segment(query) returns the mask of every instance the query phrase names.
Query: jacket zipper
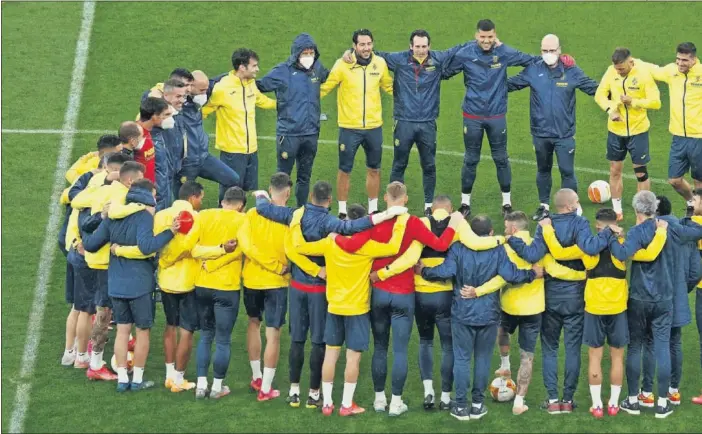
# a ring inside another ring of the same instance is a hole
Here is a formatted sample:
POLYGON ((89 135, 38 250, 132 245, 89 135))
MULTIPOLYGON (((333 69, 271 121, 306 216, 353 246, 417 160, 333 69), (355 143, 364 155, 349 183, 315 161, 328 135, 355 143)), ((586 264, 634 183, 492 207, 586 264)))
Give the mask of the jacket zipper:
POLYGON ((362 67, 363 75, 363 117, 362 121, 364 129, 366 125, 366 67, 362 67))
POLYGON ((246 105, 246 94, 245 96, 246 89, 244 85, 243 81, 241 81, 242 87, 242 97, 245 114, 245 119, 246 139, 246 143, 247 155, 250 151, 249 139, 248 118, 248 113, 246 105))
POLYGON ((682 112, 683 132, 685 137, 687 137, 686 130, 685 100, 686 94, 686 86, 688 79, 688 74, 685 74, 685 80, 683 85, 682 106, 682 112))
MULTIPOLYGON (((629 119, 628 108, 626 104, 624 106, 625 110, 626 118, 627 136, 630 136, 629 123, 629 119)), ((622 82, 622 86, 624 95, 627 95, 625 85, 626 79, 627 81, 628 76, 627 75, 622 82)))

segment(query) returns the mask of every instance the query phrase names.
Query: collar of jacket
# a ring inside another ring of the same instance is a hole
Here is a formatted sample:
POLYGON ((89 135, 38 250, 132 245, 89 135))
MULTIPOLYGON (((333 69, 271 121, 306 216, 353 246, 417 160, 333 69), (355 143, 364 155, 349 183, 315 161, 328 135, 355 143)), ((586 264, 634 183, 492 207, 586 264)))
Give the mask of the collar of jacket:
POLYGON ((330 213, 329 212, 328 208, 316 205, 311 203, 307 203, 304 207, 305 210, 308 210, 316 212, 321 212, 326 214, 330 213))
POLYGON ((129 188, 123 184, 118 180, 116 180, 110 184, 110 188, 115 190, 117 192, 128 192, 129 188))
POLYGON ((563 77, 565 74, 565 69, 563 64, 559 59, 557 63, 556 67, 552 68, 548 65, 542 60, 544 66, 552 77, 563 77))
POLYGON ((432 213, 432 217, 437 221, 441 221, 449 217, 449 213, 446 210, 442 209, 437 209, 432 213))
POLYGON ((229 74, 231 80, 234 85, 242 86, 246 86, 251 83, 253 79, 242 80, 237 76, 235 71, 233 69, 229 74))
POLYGON ((362 65, 358 63, 358 58, 354 55, 355 60, 354 63, 349 65, 351 69, 358 67, 360 68, 364 67, 368 67, 372 65, 377 63, 377 58, 373 52, 371 52, 371 57, 370 57, 367 65, 362 65))
POLYGON ((138 187, 132 187, 127 194, 125 202, 127 204, 132 203, 143 204, 143 205, 155 207, 156 203, 150 190, 138 187))
POLYGON ((192 205, 187 201, 178 199, 174 201, 171 207, 174 211, 180 212, 181 211, 186 210, 192 213, 194 211, 192 205))

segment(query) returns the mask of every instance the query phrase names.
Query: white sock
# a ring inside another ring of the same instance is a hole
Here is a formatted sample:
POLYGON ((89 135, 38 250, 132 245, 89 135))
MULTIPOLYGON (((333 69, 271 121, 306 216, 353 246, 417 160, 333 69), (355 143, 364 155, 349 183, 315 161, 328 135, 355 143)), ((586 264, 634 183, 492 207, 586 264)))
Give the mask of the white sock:
POLYGON ((75 353, 75 348, 70 348, 72 349, 65 349, 64 354, 64 356, 68 356, 73 355, 74 351, 75 353))
POLYGON ((542 203, 539 205, 543 207, 547 210, 550 210, 550 208, 549 204, 543 203, 542 203))
POLYGON ((176 371, 176 372, 174 380, 175 385, 179 386, 183 384, 184 380, 184 371, 176 371))
POLYGON ((198 377, 197 379, 197 383, 196 388, 199 389, 207 389, 208 385, 208 380, 206 376, 202 376, 204 377, 198 377))
POLYGON ((511 205, 511 192, 503 192, 502 195, 503 201, 503 205, 511 205))
POLYGON ((298 395, 298 396, 300 395, 300 391, 299 384, 292 384, 290 385, 289 396, 298 395))
POLYGON ((669 392, 671 395, 677 393, 678 393, 679 390, 676 388, 669 387, 669 392))
POLYGON ((175 363, 166 363, 166 378, 169 379, 174 380, 176 375, 175 367, 175 363))
POLYGON ((602 408, 603 404, 602 405, 601 394, 601 385, 589 385, 592 402, 592 407, 595 408, 602 408))
POLYGON ((668 400, 666 396, 665 398, 659 397, 658 400, 658 406, 662 407, 666 407, 668 403, 668 400))
POLYGON ((638 397, 636 396, 629 396, 628 399, 630 404, 634 404, 638 403, 638 397))
POLYGON ((339 213, 342 214, 346 214, 347 212, 347 202, 345 201, 339 201, 338 203, 339 213))
POLYGON ((461 203, 463 204, 470 205, 471 194, 470 193, 468 194, 461 194, 461 203))
POLYGON ((611 388, 609 404, 611 406, 618 406, 619 404, 619 398, 622 387, 621 385, 611 385, 611 388))
POLYGON ((223 379, 219 379, 215 378, 213 380, 211 391, 221 391, 222 387, 222 383, 223 379))
POLYGON ((370 214, 377 211, 378 209, 378 200, 377 198, 373 199, 368 198, 368 213, 370 214))
POLYGON ((622 206, 622 200, 621 198, 619 199, 612 198, 612 206, 615 213, 619 213, 619 214, 623 213, 622 206))
POLYGON ((333 382, 323 382, 322 384, 323 398, 323 405, 325 406, 329 406, 333 405, 332 394, 333 386, 333 382))
POLYGON ((472 407, 478 409, 480 409, 482 405, 483 404, 476 403, 472 403, 472 407))
POLYGON ((446 404, 450 403, 450 392, 442 392, 441 397, 441 402, 445 403, 446 404))
POLYGON ((309 397, 315 400, 318 400, 320 396, 320 391, 318 390, 314 390, 310 389, 308 393, 309 397))
POLYGON ((375 401, 387 402, 387 399, 384 393, 384 391, 380 392, 375 392, 375 401))
POLYGON ((261 391, 264 393, 269 393, 271 390, 272 382, 274 378, 275 374, 276 368, 272 368, 264 367, 263 372, 263 377, 261 391))
POLYGON ((648 397, 648 396, 652 395, 652 392, 641 391, 641 393, 644 397, 648 397))
POLYGON ((342 399, 342 407, 348 408, 353 405, 353 398, 356 386, 356 383, 346 383, 345 381, 344 385, 342 399))
POLYGON ((501 364, 500 369, 505 370, 511 370, 509 355, 505 356, 501 356, 501 364))
POLYGON ((433 382, 430 378, 429 380, 423 380, 424 390, 424 396, 433 395, 434 395, 433 382))
POLYGON ((254 380, 261 378, 262 378, 261 367, 260 360, 256 360, 254 361, 250 361, 250 365, 252 370, 252 376, 254 380))
POLYGON ((129 383, 129 379, 126 367, 118 367, 117 371, 118 377, 118 382, 121 383, 129 383))
POLYGON ((133 375, 132 382, 135 383, 142 383, 143 379, 144 367, 134 367, 133 371, 133 375))
POLYGON ((77 360, 81 362, 85 362, 90 360, 90 358, 87 352, 77 353, 77 360))
POLYGON ((549 402, 550 404, 558 402, 558 399, 549 399, 549 402))
POLYGON ((431 208, 433 204, 431 203, 425 203, 425 209, 427 208, 431 208))
POLYGON ((519 395, 515 395, 514 404, 512 405, 516 408, 522 407, 524 404, 524 396, 519 395))
POLYGON ((98 370, 102 368, 103 362, 103 352, 92 352, 90 359, 90 369, 94 370, 98 370))
POLYGON ((401 396, 396 395, 392 394, 394 395, 391 395, 391 401, 390 405, 399 405, 402 403, 402 399, 401 396))

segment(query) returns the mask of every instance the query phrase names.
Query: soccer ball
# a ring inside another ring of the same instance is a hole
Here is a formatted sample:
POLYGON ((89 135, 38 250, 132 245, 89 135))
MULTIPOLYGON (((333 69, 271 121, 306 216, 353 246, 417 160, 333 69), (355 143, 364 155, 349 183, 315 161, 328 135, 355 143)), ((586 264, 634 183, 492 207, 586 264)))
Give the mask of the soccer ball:
MULTIPOLYGON (((127 367, 128 373, 132 373, 134 365, 134 355, 133 351, 128 351, 127 356, 127 367)), ((116 357, 114 354, 111 359, 111 365, 113 372, 117 372, 118 367, 116 357)))
POLYGON ((590 184, 588 188, 588 197, 593 203, 597 203, 599 204, 607 202, 611 199, 611 194, 610 185, 605 181, 601 180, 597 180, 590 184))
POLYGON ((500 377, 496 377, 492 382, 489 387, 490 394, 495 401, 500 402, 507 402, 513 400, 517 389, 516 385, 512 379, 508 378, 500 377))

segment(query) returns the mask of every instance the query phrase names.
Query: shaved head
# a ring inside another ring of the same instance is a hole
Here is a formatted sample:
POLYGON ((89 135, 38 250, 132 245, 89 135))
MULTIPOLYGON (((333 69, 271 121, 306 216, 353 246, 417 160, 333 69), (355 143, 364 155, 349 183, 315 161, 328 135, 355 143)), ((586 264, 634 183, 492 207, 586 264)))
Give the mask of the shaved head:
POLYGON ((439 209, 443 209, 449 213, 453 212, 452 211, 452 205, 450 197, 446 195, 437 195, 434 199, 432 205, 432 211, 439 209))
POLYGON ((579 200, 577 193, 571 189, 566 188, 558 190, 554 197, 555 206, 559 213, 566 213, 575 211, 577 208, 579 200))
POLYGON ((191 86, 191 91, 192 95, 206 94, 209 84, 208 76, 201 70, 197 70, 192 72, 193 77, 194 79, 191 86))

